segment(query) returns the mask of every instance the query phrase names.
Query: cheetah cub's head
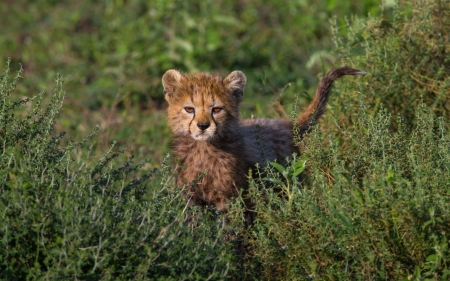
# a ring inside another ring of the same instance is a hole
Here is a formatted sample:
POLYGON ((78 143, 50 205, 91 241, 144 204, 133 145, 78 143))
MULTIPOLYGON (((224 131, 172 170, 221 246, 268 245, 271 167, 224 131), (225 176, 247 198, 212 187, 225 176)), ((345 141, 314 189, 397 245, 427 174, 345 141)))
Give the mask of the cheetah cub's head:
POLYGON ((165 97, 169 105, 168 110, 169 122, 171 127, 175 134, 180 135, 189 135, 194 139, 198 141, 212 141, 224 138, 234 129, 239 121, 239 104, 243 96, 243 92, 246 82, 246 77, 241 71, 234 71, 228 75, 225 79, 205 73, 201 73, 190 76, 182 75, 178 70, 168 70, 162 77, 165 97))

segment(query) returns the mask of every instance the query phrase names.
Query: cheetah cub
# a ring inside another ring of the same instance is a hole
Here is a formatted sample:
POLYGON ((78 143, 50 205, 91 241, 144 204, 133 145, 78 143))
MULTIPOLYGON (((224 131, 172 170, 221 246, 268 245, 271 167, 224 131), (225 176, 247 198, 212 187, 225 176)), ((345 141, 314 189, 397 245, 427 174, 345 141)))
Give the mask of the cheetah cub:
MULTIPOLYGON (((180 170, 176 180, 176 185, 184 190, 185 197, 192 203, 200 206, 212 205, 221 211, 227 211, 227 201, 239 194, 239 190, 248 188, 247 177, 247 172, 257 164, 262 167, 269 161, 277 161, 282 164, 286 157, 299 152, 293 141, 293 121, 286 119, 251 119, 241 120, 239 116, 239 104, 242 100, 247 77, 240 71, 233 71, 225 79, 205 73, 200 73, 190 76, 184 75, 176 70, 169 70, 162 76, 165 98, 168 103, 168 119, 175 136, 173 151, 180 164, 180 170)), ((344 75, 358 75, 366 72, 348 67, 341 67, 329 71, 321 80, 315 93, 314 99, 305 112, 300 115, 295 123, 301 135, 310 130, 317 120, 324 112, 333 82, 344 75)))

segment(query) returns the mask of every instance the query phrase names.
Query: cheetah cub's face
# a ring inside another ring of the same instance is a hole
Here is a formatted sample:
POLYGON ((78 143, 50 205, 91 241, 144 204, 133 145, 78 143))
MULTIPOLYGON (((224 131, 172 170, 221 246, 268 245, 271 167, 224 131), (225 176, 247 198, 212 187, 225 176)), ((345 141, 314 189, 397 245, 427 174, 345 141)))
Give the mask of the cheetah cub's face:
POLYGON ((239 71, 234 71, 228 75, 225 79, 205 73, 201 73, 190 76, 186 76, 175 70, 168 70, 163 76, 162 81, 164 88, 165 97, 169 105, 168 110, 169 124, 176 135, 188 135, 198 141, 212 141, 221 139, 227 137, 227 133, 234 129, 239 121, 239 102, 242 100, 246 79, 245 75, 239 71))

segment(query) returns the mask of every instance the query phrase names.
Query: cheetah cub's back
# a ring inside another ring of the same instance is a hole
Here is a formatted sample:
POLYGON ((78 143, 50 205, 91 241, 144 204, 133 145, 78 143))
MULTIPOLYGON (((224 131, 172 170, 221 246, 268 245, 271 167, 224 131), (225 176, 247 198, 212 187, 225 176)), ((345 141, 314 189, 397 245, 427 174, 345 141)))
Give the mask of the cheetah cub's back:
MULTIPOLYGON (((240 120, 239 113, 239 104, 242 100, 246 81, 245 75, 239 71, 234 71, 225 78, 204 73, 199 73, 191 76, 183 75, 176 70, 167 70, 162 79, 165 97, 169 104, 168 111, 169 124, 175 135, 173 150, 180 165, 180 169, 176 182, 177 186, 184 189, 185 196, 191 203, 204 206, 213 205, 219 210, 223 211, 227 210, 227 203, 229 199, 238 195, 240 189, 246 190, 248 186, 247 179, 248 170, 258 164, 263 167, 267 162, 276 160, 281 163, 294 152, 299 152, 293 141, 293 121, 286 119, 254 119, 240 120)), ((359 75, 365 72, 349 67, 342 67, 331 70, 321 79, 313 100, 305 112, 299 116, 296 123, 301 135, 310 130, 324 111, 333 82, 344 75, 359 75)))

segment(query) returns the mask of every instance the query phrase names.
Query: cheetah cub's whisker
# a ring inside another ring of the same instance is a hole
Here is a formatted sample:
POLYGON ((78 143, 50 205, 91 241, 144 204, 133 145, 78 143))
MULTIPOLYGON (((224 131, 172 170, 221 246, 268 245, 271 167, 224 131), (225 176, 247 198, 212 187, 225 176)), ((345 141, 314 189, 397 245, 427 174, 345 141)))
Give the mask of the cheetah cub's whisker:
MULTIPOLYGON (((262 167, 269 161, 277 161, 282 164, 286 157, 299 152, 293 141, 293 121, 286 119, 251 119, 241 120, 239 116, 239 104, 242 100, 247 78, 241 71, 233 71, 225 79, 205 73, 200 73, 190 76, 184 75, 176 70, 169 70, 162 76, 165 98, 168 102, 168 119, 175 136, 173 151, 181 167, 175 183, 180 187, 186 186, 185 197, 194 204, 205 206, 214 205, 219 211, 227 211, 227 201, 239 194, 239 189, 246 190, 248 186, 247 179, 247 172, 257 164, 262 167), (264 145, 264 153, 261 153, 259 144, 262 138, 264 145), (199 178, 202 173, 206 174, 199 178)), ((344 75, 360 75, 366 73, 363 71, 345 66, 330 70, 320 81, 313 100, 306 110, 298 118, 295 123, 301 135, 309 131, 324 112, 333 82, 344 75)))

